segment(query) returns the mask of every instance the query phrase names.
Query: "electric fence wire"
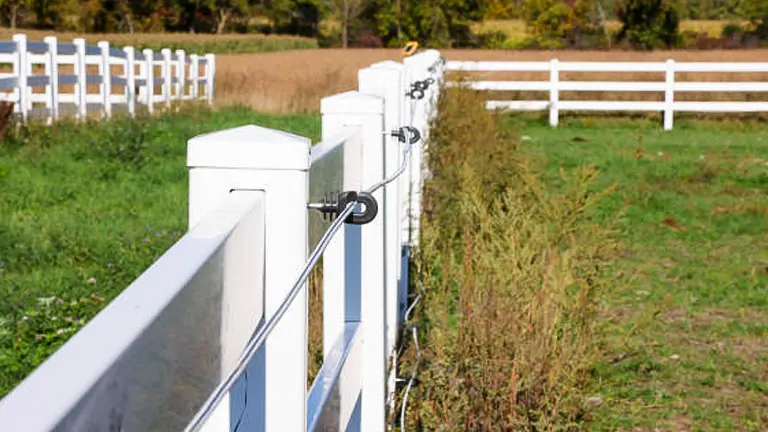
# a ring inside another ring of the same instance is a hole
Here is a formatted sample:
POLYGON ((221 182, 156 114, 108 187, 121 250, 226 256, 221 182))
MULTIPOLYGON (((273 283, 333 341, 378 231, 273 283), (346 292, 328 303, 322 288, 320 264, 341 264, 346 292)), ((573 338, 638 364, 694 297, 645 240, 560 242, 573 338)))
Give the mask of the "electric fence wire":
MULTIPOLYGON (((226 394, 230 391, 235 383, 245 372, 246 367, 274 329, 295 299, 306 282, 312 270, 319 260, 333 237, 338 231, 348 217, 355 211, 356 203, 348 203, 346 208, 340 213, 322 237, 310 256, 298 279, 275 313, 263 326, 256 330, 244 348, 233 369, 217 387, 185 429, 185 432, 198 431, 203 424, 207 420, 226 394)), ((408 158, 414 144, 408 143, 403 151, 403 162, 397 171, 387 178, 376 184, 366 191, 372 193, 397 179, 406 170, 408 163, 408 158)), ((412 125, 413 119, 413 114, 409 123, 412 125)))
MULTIPOLYGON (((245 372, 247 366, 272 332, 300 292, 307 280, 312 270, 319 260, 333 237, 343 225, 345 220, 355 211, 356 203, 352 202, 340 213, 323 235, 307 261, 299 277, 278 309, 264 325, 255 331, 244 348, 233 369, 215 389, 184 430, 186 432, 198 431, 203 424, 207 420, 224 397, 231 389, 235 383, 245 372)), ((403 161, 399 169, 387 178, 369 188, 366 192, 372 193, 395 180, 406 170, 412 149, 415 144, 406 137, 406 144, 402 157, 403 161)), ((401 414, 401 426, 404 432, 404 418, 408 395, 415 379, 421 355, 419 347, 416 326, 412 330, 417 353, 417 362, 405 393, 403 408, 401 414)), ((416 111, 416 101, 410 100, 410 119, 407 126, 412 127, 416 111)), ((420 294, 406 312, 406 321, 410 312, 422 296, 420 294)), ((421 284, 422 294, 424 289, 421 284)))
POLYGON ((333 222, 323 235, 310 256, 299 277, 278 309, 264 325, 256 330, 243 350, 233 369, 216 388, 185 429, 185 432, 197 431, 209 417, 224 397, 243 373, 250 362, 284 315, 299 293, 306 282, 312 270, 317 263, 333 237, 343 224, 346 218, 353 213, 356 203, 349 203, 333 222))

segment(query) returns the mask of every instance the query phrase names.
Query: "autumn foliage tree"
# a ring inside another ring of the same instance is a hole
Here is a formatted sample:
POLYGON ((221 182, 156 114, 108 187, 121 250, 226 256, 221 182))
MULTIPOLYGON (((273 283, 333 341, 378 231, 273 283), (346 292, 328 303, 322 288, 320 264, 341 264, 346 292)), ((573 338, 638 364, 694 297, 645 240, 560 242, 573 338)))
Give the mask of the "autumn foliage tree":
MULTIPOLYGON (((618 35, 619 40, 627 40, 633 47, 641 49, 668 48, 674 47, 678 43, 680 19, 678 11, 674 5, 666 0, 622 0, 617 3, 616 15, 622 23, 622 27, 618 35)), ((756 0, 761 2, 766 0, 756 0)))

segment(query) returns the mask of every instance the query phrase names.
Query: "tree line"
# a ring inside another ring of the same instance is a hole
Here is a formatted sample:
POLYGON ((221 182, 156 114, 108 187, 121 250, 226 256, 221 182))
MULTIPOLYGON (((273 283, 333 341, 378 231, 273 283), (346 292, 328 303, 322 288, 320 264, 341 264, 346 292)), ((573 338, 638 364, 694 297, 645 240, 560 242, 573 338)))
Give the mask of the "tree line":
POLYGON ((679 22, 684 19, 716 19, 746 22, 737 29, 732 28, 730 33, 768 39, 768 0, 0 0, 0 26, 87 32, 131 33, 160 31, 221 34, 226 32, 290 34, 325 39, 328 45, 383 46, 398 46, 409 40, 416 40, 435 47, 467 47, 492 45, 501 35, 492 33, 477 34, 472 31, 472 24, 489 19, 524 19, 533 42, 541 46, 578 46, 586 41, 615 37, 637 47, 674 46, 679 39, 679 22), (621 29, 615 36, 608 33, 606 22, 620 20, 621 29))

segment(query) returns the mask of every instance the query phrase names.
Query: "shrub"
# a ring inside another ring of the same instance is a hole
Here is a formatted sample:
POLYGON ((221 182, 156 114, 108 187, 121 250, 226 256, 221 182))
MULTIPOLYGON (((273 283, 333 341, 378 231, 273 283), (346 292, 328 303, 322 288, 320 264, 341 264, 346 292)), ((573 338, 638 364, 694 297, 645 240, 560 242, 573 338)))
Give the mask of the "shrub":
POLYGON ((593 326, 602 288, 607 282, 602 269, 614 251, 608 228, 587 221, 588 209, 601 195, 588 190, 597 172, 589 167, 564 176, 569 187, 566 193, 547 191, 527 162, 519 156, 516 136, 501 131, 497 115, 487 112, 479 95, 464 89, 449 89, 441 97, 427 157, 432 174, 424 193, 425 201, 418 275, 425 287, 419 326, 422 337, 423 363, 417 393, 411 399, 411 427, 422 430, 570 430, 584 413, 584 384, 598 346, 593 326))
POLYGON ((677 9, 665 0, 622 0, 617 4, 616 15, 623 25, 617 37, 621 40, 626 39, 633 47, 641 49, 671 48, 678 44, 680 20, 677 9))

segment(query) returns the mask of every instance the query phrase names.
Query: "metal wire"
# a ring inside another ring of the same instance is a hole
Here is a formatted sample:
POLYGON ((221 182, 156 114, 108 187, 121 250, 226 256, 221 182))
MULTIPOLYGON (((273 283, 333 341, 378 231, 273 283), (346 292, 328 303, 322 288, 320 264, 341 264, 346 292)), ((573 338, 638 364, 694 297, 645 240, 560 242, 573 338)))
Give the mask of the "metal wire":
POLYGON ((184 430, 186 432, 197 431, 209 417, 240 376, 244 373, 246 367, 282 318, 305 284, 311 272, 333 237, 343 224, 345 219, 354 211, 356 203, 350 203, 338 216, 324 234, 310 256, 298 279, 278 309, 264 325, 256 330, 247 344, 233 369, 222 382, 218 385, 209 398, 184 430))
POLYGON ((377 183, 368 189, 366 192, 371 194, 379 189, 395 180, 406 170, 408 163, 408 156, 410 155, 412 147, 417 144, 406 143, 405 145, 406 147, 403 152, 402 157, 402 162, 400 167, 389 177, 377 183))

